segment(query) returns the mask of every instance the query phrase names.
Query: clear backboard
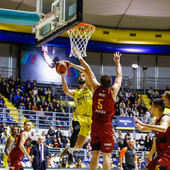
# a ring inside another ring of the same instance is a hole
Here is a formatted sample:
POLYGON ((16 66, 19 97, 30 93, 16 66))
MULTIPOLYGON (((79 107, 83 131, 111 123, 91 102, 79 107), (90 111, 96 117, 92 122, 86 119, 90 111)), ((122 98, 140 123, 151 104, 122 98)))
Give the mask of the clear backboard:
POLYGON ((56 0, 51 2, 51 0, 42 0, 44 1, 42 4, 41 10, 42 14, 40 14, 42 19, 34 26, 33 31, 35 33, 36 41, 36 46, 40 46, 52 40, 58 36, 59 35, 65 32, 71 28, 72 28, 81 22, 82 22, 83 16, 83 0, 56 0))

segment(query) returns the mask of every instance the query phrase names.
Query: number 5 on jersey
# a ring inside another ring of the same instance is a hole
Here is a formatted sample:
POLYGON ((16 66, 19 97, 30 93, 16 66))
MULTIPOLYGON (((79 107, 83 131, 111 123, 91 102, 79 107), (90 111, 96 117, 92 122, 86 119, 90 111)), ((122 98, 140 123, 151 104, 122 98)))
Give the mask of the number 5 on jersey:
POLYGON ((102 105, 103 99, 98 99, 98 102, 97 109, 103 109, 103 103, 102 105))

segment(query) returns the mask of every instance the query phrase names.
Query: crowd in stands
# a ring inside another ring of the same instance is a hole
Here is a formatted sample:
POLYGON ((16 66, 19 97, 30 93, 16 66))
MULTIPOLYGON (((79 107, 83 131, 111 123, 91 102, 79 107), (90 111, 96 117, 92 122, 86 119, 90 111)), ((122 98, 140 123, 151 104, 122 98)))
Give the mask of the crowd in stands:
MULTIPOLYGON (((58 112, 65 113, 65 108, 61 107, 60 103, 56 101, 56 98, 52 94, 51 88, 44 88, 38 87, 36 80, 30 82, 30 77, 23 85, 18 77, 15 82, 11 76, 6 82, 2 77, 0 80, 0 107, 5 108, 6 106, 3 97, 4 96, 11 102, 19 109, 28 110, 42 111, 41 114, 40 119, 46 119, 53 112, 58 112)), ((141 117, 142 122, 149 123, 150 121, 151 115, 149 111, 146 106, 141 94, 140 96, 137 92, 135 93, 129 88, 125 89, 121 88, 116 100, 115 109, 116 109, 115 116, 123 116, 130 117, 134 116, 141 117)), ((132 131, 128 131, 124 138, 121 130, 115 133, 115 138, 114 151, 120 151, 124 147, 128 146, 129 139, 132 138, 136 141, 134 147, 137 151, 150 151, 152 144, 153 139, 152 134, 148 133, 146 136, 140 135, 140 138, 135 138, 131 132, 132 131)), ((69 142, 69 137, 65 135, 63 131, 59 127, 57 130, 53 129, 53 126, 50 126, 47 132, 43 131, 42 135, 45 139, 45 144, 50 148, 64 148, 69 142)), ((90 139, 88 139, 82 148, 87 150, 87 157, 82 159, 75 159, 75 165, 72 167, 77 167, 81 168, 85 167, 88 168, 90 163, 91 155, 91 150, 90 139)), ((48 167, 69 167, 67 162, 67 158, 60 159, 58 154, 51 154, 51 155, 48 161, 48 167)), ((4 121, 0 126, 0 143, 4 145, 6 141, 10 134, 10 129, 12 125, 5 127, 4 121)), ((152 100, 158 97, 162 97, 163 92, 150 88, 148 91, 148 97, 152 100)), ((36 143, 37 137, 33 130, 30 135, 29 141, 29 145, 36 143)), ((113 161, 115 159, 115 155, 113 152, 112 157, 112 167, 118 166, 118 161, 113 161)), ((99 160, 98 168, 102 168, 102 160, 99 160)), ((58 85, 59 93, 60 94, 62 88, 58 85)), ((27 166, 26 162, 23 158, 23 163, 27 166)), ((139 165, 141 162, 141 158, 139 158, 139 165)), ((165 90, 169 90, 168 86, 165 90)), ((18 128, 21 130, 21 127, 18 128)), ((30 112, 24 112, 29 113, 30 112)))

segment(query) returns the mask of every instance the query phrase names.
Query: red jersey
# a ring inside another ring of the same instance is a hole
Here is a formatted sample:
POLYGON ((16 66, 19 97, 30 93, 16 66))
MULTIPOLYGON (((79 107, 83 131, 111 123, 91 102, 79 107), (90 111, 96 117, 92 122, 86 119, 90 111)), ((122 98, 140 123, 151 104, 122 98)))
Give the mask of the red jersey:
POLYGON ((110 123, 111 125, 115 112, 115 107, 114 109, 115 102, 112 97, 111 93, 111 89, 110 88, 106 89, 103 89, 100 85, 95 91, 94 95, 93 96, 93 111, 92 120, 94 125, 99 125, 97 124, 103 125, 101 124, 110 123))
MULTIPOLYGON (((20 150, 19 145, 21 138, 21 134, 25 131, 20 132, 22 133, 18 133, 16 137, 15 136, 14 147, 9 156, 10 156, 11 163, 12 161, 13 163, 13 159, 22 160, 22 159, 24 155, 24 153, 20 150)), ((28 139, 27 139, 24 144, 24 146, 26 146, 28 142, 28 139)))
MULTIPOLYGON (((164 156, 169 158, 170 161, 170 128, 169 126, 166 132, 157 132, 156 130, 155 134, 156 132, 156 148, 158 155, 158 157, 160 157, 164 156)), ((165 114, 163 114, 160 119, 156 122, 156 125, 159 125, 161 120, 164 115, 165 117, 165 114)))

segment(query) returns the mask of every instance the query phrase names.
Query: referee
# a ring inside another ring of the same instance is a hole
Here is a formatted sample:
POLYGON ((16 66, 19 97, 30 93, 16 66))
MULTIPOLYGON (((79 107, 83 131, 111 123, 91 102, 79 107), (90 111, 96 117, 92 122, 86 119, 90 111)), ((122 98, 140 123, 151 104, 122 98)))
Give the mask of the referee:
POLYGON ((132 139, 130 139, 128 145, 128 147, 126 147, 122 148, 121 152, 120 153, 120 170, 138 170, 137 163, 137 156, 136 156, 137 154, 135 149, 133 148, 134 144, 134 140, 132 139))

